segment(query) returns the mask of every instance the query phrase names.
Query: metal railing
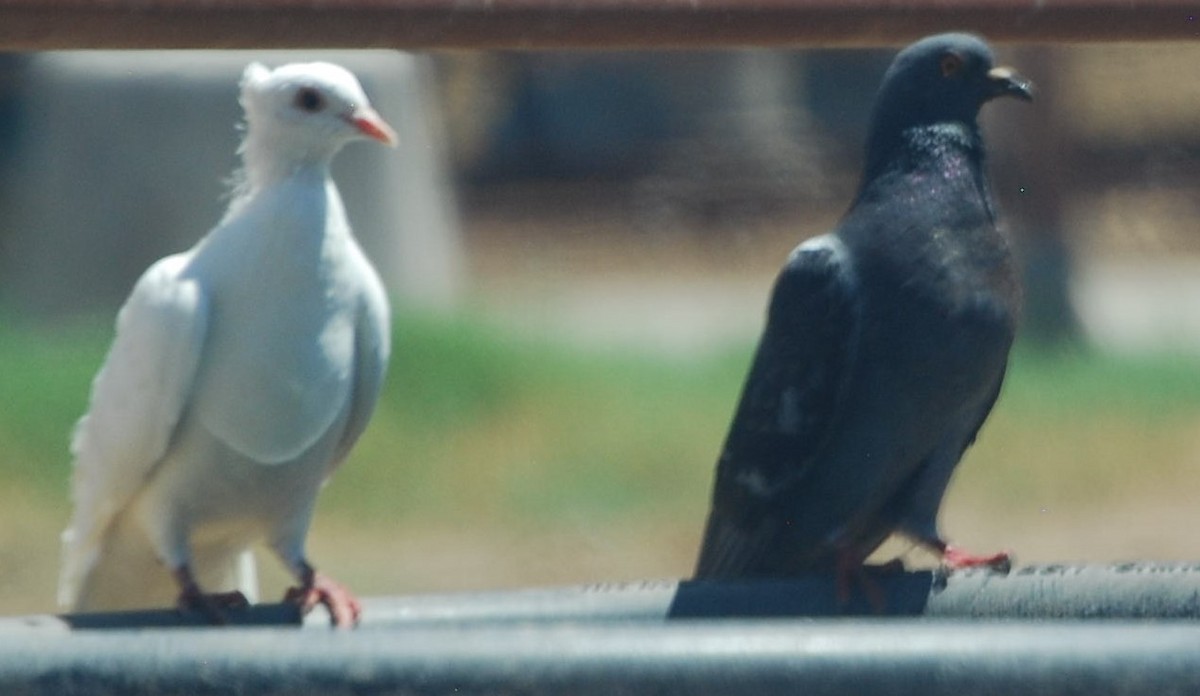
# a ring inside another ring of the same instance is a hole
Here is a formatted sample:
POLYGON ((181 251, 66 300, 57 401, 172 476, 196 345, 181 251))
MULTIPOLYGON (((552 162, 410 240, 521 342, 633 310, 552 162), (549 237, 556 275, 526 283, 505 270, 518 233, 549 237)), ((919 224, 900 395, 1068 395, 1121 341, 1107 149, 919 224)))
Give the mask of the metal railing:
POLYGON ((857 591, 848 602, 838 601, 833 578, 822 575, 786 581, 609 583, 576 587, 367 599, 358 631, 329 631, 327 617, 317 612, 304 621, 292 606, 267 605, 229 614, 233 627, 200 630, 201 617, 169 610, 0 620, 0 693, 41 694, 432 694, 436 693, 877 694, 1200 694, 1200 566, 1129 564, 1117 566, 1033 566, 1010 573, 879 573, 867 579, 876 592, 857 591))
POLYGON ((1150 624, 1129 622, 927 621, 812 620, 783 622, 711 621, 649 625, 580 625, 557 623, 522 626, 429 627, 398 631, 329 632, 234 629, 219 631, 132 631, 0 636, 0 692, 27 696, 223 694, 353 695, 408 694, 569 694, 573 696, 635 694, 871 695, 918 694, 925 696, 1164 694, 1200 694, 1200 625, 1193 623, 1150 624))
POLYGON ((1193 40, 1200 35, 1200 5, 1180 0, 755 0, 338 0, 330 2, 315 0, 0 0, 0 46, 14 51, 77 48, 216 48, 369 47, 415 49, 507 49, 756 46, 852 46, 898 44, 928 33, 958 28, 978 31, 994 41, 1100 41, 1193 40))
MULTIPOLYGON (((871 586, 870 594, 860 586, 847 598, 840 599, 832 576, 823 574, 788 580, 727 582, 670 580, 604 583, 558 588, 368 598, 364 604, 363 629, 398 629, 563 623, 661 623, 667 621, 714 619, 772 619, 852 616, 938 619, 1103 620, 1200 619, 1200 565, 1133 563, 1109 566, 1075 565, 1024 566, 1006 575, 989 571, 962 571, 951 574, 931 571, 869 573, 863 581, 871 586)), ((207 625, 201 614, 164 610, 22 617, 0 620, 0 635, 23 631, 51 631, 197 627, 207 625)), ((228 613, 232 626, 302 626, 323 629, 329 619, 320 609, 304 620, 292 605, 268 604, 228 613)))

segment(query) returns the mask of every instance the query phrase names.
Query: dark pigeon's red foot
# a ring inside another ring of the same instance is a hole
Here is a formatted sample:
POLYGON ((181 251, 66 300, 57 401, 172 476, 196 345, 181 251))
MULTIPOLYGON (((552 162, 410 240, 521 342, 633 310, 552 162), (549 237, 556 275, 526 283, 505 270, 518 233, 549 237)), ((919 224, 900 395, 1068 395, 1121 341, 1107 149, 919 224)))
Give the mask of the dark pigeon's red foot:
POLYGON ((302 578, 302 585, 288 589, 283 601, 298 605, 302 613, 306 614, 318 604, 324 605, 329 612, 333 625, 340 628, 351 628, 358 623, 362 611, 361 604, 346 586, 304 564, 302 578))
POLYGON ((228 623, 227 612, 231 610, 240 610, 249 607, 249 602, 241 591, 218 593, 204 593, 197 584, 188 566, 184 564, 173 573, 180 588, 180 594, 177 600, 177 605, 180 610, 201 612, 212 625, 224 625, 228 623))
POLYGON ((975 555, 959 547, 947 544, 942 551, 942 565, 949 569, 956 570, 975 568, 988 568, 1003 573, 1008 573, 1012 567, 1012 557, 1009 552, 1003 551, 989 555, 975 555))
POLYGON ((861 576, 862 570, 861 559, 844 548, 837 553, 835 564, 835 587, 836 597, 839 605, 844 606, 850 602, 854 585, 861 576))
POLYGON ((879 576, 901 573, 905 570, 903 564, 898 558, 881 565, 866 566, 859 555, 848 550, 842 550, 837 554, 835 570, 835 590, 838 603, 843 607, 850 603, 855 585, 859 588, 875 613, 882 615, 888 612, 887 592, 878 580, 879 576))

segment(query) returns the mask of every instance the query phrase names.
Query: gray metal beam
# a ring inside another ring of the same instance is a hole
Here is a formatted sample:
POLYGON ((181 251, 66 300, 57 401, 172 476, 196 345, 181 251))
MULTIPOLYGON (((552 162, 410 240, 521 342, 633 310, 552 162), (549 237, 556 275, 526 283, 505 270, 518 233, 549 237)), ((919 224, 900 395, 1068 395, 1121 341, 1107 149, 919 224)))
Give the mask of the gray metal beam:
POLYGON ((852 620, 704 621, 651 624, 549 624, 424 628, 350 632, 247 629, 8 634, 0 634, 0 693, 36 696, 106 695, 309 694, 370 696, 380 694, 737 694, 872 695, 919 694, 923 696, 1185 694, 1200 694, 1200 626, 1190 623, 1067 622, 852 620))
MULTIPOLYGON (((574 587, 368 599, 364 609, 364 627, 392 627, 435 624, 650 621, 696 619, 833 617, 840 616, 876 617, 881 616, 939 619, 1069 620, 1082 619, 1200 619, 1200 565, 1131 563, 1114 565, 1060 565, 1026 566, 1007 574, 979 570, 946 574, 940 572, 872 573, 861 579, 847 602, 839 599, 833 576, 819 575, 784 581, 695 582, 655 581, 592 584, 574 587)), ((309 616, 307 625, 324 625, 325 616, 309 616)))
MULTIPOLYGON (((846 603, 840 600, 832 576, 819 575, 783 581, 706 582, 648 581, 503 591, 365 598, 362 630, 495 624, 652 622, 689 619, 782 618, 851 616, 956 619, 1062 620, 1067 619, 1200 619, 1200 565, 1143 563, 1106 566, 1026 566, 1006 575, 983 571, 959 572, 948 575, 927 571, 900 573, 875 572, 863 577, 846 603)), ((31 630, 52 631, 135 628, 195 627, 206 623, 200 615, 171 610, 23 617, 0 620, 0 633, 31 630)), ((228 613, 231 626, 299 625, 302 620, 294 607, 286 605, 259 605, 248 610, 228 613)), ((309 627, 325 627, 329 618, 321 611, 315 611, 302 623, 309 627)))
POLYGON ((33 50, 80 48, 238 48, 361 47, 431 49, 647 48, 733 46, 851 46, 899 44, 925 34, 952 29, 976 30, 996 41, 1064 41, 1193 40, 1197 35, 1196 5, 1186 0, 773 0, 340 0, 334 3, 317 0, 0 0, 0 49, 33 50))
POLYGON ((600 584, 576 587, 368 599, 360 631, 330 631, 325 617, 315 614, 303 623, 293 606, 265 605, 230 614, 232 626, 219 630, 199 628, 199 617, 170 610, 0 620, 0 694, 54 695, 161 694, 558 694, 921 694, 1200 694, 1200 582, 1200 567, 1188 565, 1133 564, 1116 566, 1034 566, 1005 575, 990 573, 875 573, 864 578, 849 603, 839 602, 832 577, 818 575, 789 581, 721 583, 672 581, 600 584), (881 602, 891 616, 873 616, 881 602))

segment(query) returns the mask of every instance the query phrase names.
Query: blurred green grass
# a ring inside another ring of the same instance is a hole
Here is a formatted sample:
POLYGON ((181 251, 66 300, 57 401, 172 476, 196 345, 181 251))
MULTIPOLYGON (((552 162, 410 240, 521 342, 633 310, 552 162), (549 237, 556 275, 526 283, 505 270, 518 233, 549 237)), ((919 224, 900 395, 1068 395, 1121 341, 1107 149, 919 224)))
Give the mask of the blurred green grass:
MULTIPOLYGON (((550 561, 526 562, 538 546, 558 548, 554 578, 570 577, 571 555, 582 543, 607 553, 580 574, 623 557, 625 575, 686 574, 705 513, 713 465, 752 351, 752 340, 684 359, 626 349, 587 349, 490 323, 479 316, 406 314, 397 317, 393 364, 377 414, 358 448, 321 497, 314 543, 349 567, 348 576, 378 591, 395 590, 405 573, 441 554, 503 554, 514 558, 514 568, 479 568, 456 586, 487 586, 496 576, 520 583, 545 572, 550 561), (407 545, 421 548, 422 559, 376 559, 378 546, 389 545, 388 555, 412 555, 407 545), (335 544, 321 530, 338 532, 335 544)), ((1022 346, 1015 352, 1002 400, 952 485, 949 503, 956 519, 985 519, 984 528, 1020 528, 1029 509, 1065 511, 1102 509, 1118 500, 1200 489, 1200 361, 1180 355, 1117 357, 1088 351, 1048 354, 1022 346)), ((0 526, 0 595, 27 592, 48 587, 57 553, 57 533, 66 522, 69 430, 85 408, 90 381, 111 338, 106 322, 87 320, 51 329, 0 328, 0 526)), ((30 606, 17 596, 0 596, 0 607, 30 606)), ((437 585, 437 577, 423 576, 407 586, 437 585)))
MULTIPOLYGON (((486 519, 488 524, 535 530, 567 514, 581 526, 656 509, 662 516, 697 507, 706 494, 709 463, 723 433, 726 406, 744 368, 743 350, 733 350, 716 357, 680 363, 642 356, 630 351, 584 352, 494 326, 476 317, 407 314, 396 318, 393 360, 381 401, 368 432, 322 496, 320 516, 346 516, 361 525, 456 525, 467 519, 486 519)), ((37 496, 66 517, 70 459, 67 449, 71 427, 86 408, 90 380, 102 361, 112 331, 101 322, 87 321, 51 329, 0 328, 0 396, 6 404, 0 423, 0 486, 37 496)))
POLYGON ((398 319, 393 363, 378 413, 354 456, 323 496, 330 512, 353 509, 357 516, 454 520, 466 509, 504 523, 536 527, 563 515, 610 517, 672 504, 673 491, 692 495, 705 486, 694 474, 695 462, 709 460, 721 434, 724 407, 743 367, 740 350, 715 358, 677 363, 626 352, 583 352, 543 339, 522 336, 471 317, 404 316, 398 319))
POLYGON ((1015 351, 1002 397, 967 458, 958 483, 970 489, 979 489, 995 507, 1037 498, 1075 505, 1099 505, 1179 480, 1181 486, 1200 481, 1200 358, 1177 353, 1121 357, 1083 349, 1054 354, 1019 345, 1015 351))

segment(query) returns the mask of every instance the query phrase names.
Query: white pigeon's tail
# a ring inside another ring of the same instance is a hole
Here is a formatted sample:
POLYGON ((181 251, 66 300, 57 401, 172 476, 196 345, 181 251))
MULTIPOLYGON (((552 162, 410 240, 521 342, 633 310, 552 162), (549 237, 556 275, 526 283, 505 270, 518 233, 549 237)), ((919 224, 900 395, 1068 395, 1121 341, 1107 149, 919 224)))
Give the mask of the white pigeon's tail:
MULTIPOLYGON (((180 590, 169 569, 162 564, 152 550, 143 532, 120 516, 98 543, 87 544, 73 538, 70 529, 63 536, 64 561, 58 591, 58 603, 63 609, 76 612, 125 610, 175 607, 180 590)), ((253 554, 250 550, 210 549, 194 556, 197 583, 207 592, 241 591, 251 603, 258 600, 257 574, 253 554)))
POLYGON ((64 535, 64 564, 59 589, 59 604, 70 611, 111 611, 173 606, 179 591, 170 573, 157 558, 140 529, 119 517, 100 540, 71 539, 71 530, 64 535))

